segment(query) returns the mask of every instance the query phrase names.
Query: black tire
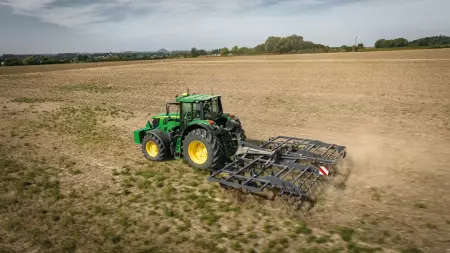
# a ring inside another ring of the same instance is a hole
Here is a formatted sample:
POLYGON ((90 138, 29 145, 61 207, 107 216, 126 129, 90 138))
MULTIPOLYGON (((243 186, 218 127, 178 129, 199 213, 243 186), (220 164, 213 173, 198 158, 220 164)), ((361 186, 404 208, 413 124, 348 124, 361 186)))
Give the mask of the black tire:
POLYGON ((235 154, 240 146, 242 145, 242 143, 246 141, 247 137, 246 137, 244 129, 241 127, 236 127, 232 133, 234 139, 235 137, 236 141, 237 142, 233 142, 230 150, 231 154, 235 154))
POLYGON ((239 126, 237 130, 235 131, 238 133, 240 133, 240 141, 246 141, 247 137, 246 138, 245 130, 243 128, 241 123, 239 119, 236 118, 235 120, 238 122, 239 122, 239 126))
POLYGON ((240 128, 236 131, 237 139, 238 137, 238 142, 239 144, 245 141, 246 141, 247 137, 246 136, 245 131, 242 127, 238 127, 240 128))
POLYGON ((201 169, 216 169, 220 168, 224 166, 225 156, 223 149, 220 144, 220 140, 216 136, 212 135, 209 131, 201 128, 197 128, 188 133, 184 139, 182 148, 183 156, 186 161, 191 167, 201 169), (206 161, 202 163, 198 163, 191 158, 189 151, 189 145, 196 141, 201 142, 205 147, 207 151, 207 157, 206 161))
POLYGON ((149 160, 156 161, 160 161, 164 159, 167 153, 166 147, 165 146, 160 139, 153 134, 149 133, 147 134, 146 134, 141 143, 141 149, 145 157, 149 160), (155 145, 152 150, 152 143, 155 144, 155 145), (153 149, 156 145, 157 150, 153 149))

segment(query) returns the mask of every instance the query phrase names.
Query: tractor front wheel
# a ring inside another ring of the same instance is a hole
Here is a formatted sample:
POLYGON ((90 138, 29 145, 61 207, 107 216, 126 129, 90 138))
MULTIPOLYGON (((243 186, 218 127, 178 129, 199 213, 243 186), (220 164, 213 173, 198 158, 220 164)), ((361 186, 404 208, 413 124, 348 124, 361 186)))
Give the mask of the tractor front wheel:
POLYGON ((144 155, 148 160, 157 161, 163 160, 165 156, 166 152, 164 145, 159 138, 158 138, 152 134, 147 134, 143 139, 142 141, 141 148, 144 155))
POLYGON ((216 169, 223 165, 223 152, 218 139, 214 136, 208 131, 204 129, 195 129, 187 134, 183 142, 183 156, 190 166, 195 168, 204 169, 216 169))

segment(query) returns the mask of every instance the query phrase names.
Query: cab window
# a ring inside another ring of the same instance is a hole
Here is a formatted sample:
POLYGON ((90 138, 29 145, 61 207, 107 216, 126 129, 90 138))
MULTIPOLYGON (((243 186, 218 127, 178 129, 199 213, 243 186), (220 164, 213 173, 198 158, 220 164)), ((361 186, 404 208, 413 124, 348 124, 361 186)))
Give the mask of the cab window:
POLYGON ((183 120, 184 119, 188 121, 191 121, 192 119, 192 104, 190 103, 182 103, 181 110, 183 120))
POLYGON ((194 103, 193 106, 193 119, 201 119, 201 104, 199 103, 194 103))
POLYGON ((219 98, 214 98, 210 100, 204 102, 204 108, 203 108, 205 119, 214 119, 218 117, 222 114, 222 109, 220 105, 220 101, 219 98))

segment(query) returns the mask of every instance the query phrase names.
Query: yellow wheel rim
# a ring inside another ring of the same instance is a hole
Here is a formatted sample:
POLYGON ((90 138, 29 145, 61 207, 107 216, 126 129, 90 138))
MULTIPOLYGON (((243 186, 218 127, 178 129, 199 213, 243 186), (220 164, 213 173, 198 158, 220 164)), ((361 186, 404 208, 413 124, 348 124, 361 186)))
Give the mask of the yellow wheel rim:
POLYGON ((198 141, 194 141, 190 143, 188 147, 188 153, 190 157, 191 160, 197 164, 202 164, 206 162, 208 158, 208 152, 205 145, 202 142, 198 141))
POLYGON ((157 156, 159 151, 158 147, 156 143, 152 141, 150 141, 146 143, 146 151, 151 157, 155 157, 157 156))

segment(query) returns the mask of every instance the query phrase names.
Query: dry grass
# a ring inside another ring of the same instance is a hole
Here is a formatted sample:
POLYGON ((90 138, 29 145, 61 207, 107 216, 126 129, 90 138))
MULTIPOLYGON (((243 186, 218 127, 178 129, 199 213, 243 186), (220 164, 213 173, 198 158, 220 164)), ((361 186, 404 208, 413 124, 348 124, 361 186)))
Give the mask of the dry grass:
POLYGON ((386 52, 300 56, 249 57, 211 60, 169 61, 76 70, 7 75, 0 76, 0 115, 0 136, 2 143, 0 150, 0 252, 331 252, 444 252, 450 245, 447 236, 450 232, 449 200, 444 193, 449 190, 447 170, 450 134, 450 95, 449 50, 428 50, 409 52, 386 52), (349 148, 348 163, 352 170, 345 183, 329 187, 322 197, 314 215, 305 222, 283 209, 275 203, 227 191, 207 181, 205 172, 191 169, 182 160, 171 160, 159 163, 147 162, 138 148, 133 144, 132 131, 143 126, 150 115, 164 110, 164 104, 187 87, 199 92, 215 92, 224 95, 225 110, 238 114, 251 139, 259 139, 280 134, 311 137, 345 145, 349 148))

